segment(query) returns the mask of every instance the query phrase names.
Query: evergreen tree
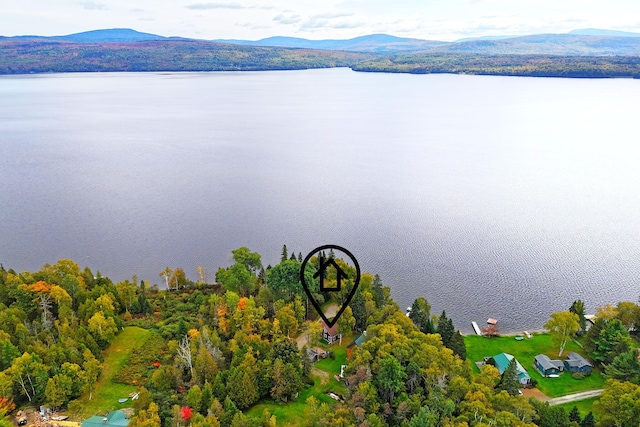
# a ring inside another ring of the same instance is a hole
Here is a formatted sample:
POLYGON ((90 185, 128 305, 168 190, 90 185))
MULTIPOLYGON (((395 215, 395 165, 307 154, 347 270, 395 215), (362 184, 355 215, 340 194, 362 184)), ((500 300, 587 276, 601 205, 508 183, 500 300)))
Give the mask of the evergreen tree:
POLYGON ((460 331, 456 331, 453 335, 450 342, 449 348, 464 361, 466 358, 467 351, 463 336, 461 335, 460 331))
POLYGON ((518 380, 518 376, 516 359, 512 358, 509 363, 509 364, 503 373, 501 378, 499 382, 496 386, 496 390, 503 390, 507 391, 510 395, 514 396, 518 395, 519 387, 520 385, 518 380))
POLYGON ((639 353, 638 349, 633 349, 616 356, 610 364, 604 366, 604 372, 606 377, 630 382, 637 385, 640 385, 640 366, 639 353))
POLYGON ((222 427, 230 427, 233 420, 236 414, 241 413, 233 401, 227 396, 224 400, 224 413, 220 419, 220 423, 222 427))
POLYGON ((293 252, 292 251, 290 258, 290 260, 296 261, 297 260, 296 257, 295 253, 293 252))
POLYGON ((569 310, 572 313, 578 315, 580 328, 579 335, 586 333, 586 319, 585 315, 586 315, 585 307, 583 301, 579 299, 573 302, 569 310))
POLYGON ((579 409, 576 407, 578 406, 573 406, 569 414, 569 420, 575 422, 576 422, 579 424, 581 423, 581 419, 579 409))
POLYGON ((409 317, 414 323, 423 333, 430 334, 435 332, 434 329, 433 323, 431 319, 430 311, 431 307, 427 301, 424 297, 419 297, 414 300, 412 305, 409 317))
POLYGON ((302 263, 303 262, 303 258, 301 252, 299 252, 298 257, 298 262, 302 263))
POLYGON ((438 326, 436 332, 441 335, 442 341, 445 346, 449 348, 455 330, 451 319, 447 318, 445 310, 443 311, 438 321, 438 326))
POLYGON ((281 257, 281 262, 283 262, 287 260, 288 258, 288 253, 286 245, 287 244, 283 245, 281 257))
POLYGON ((213 401, 214 398, 211 384, 206 381, 202 391, 201 404, 199 411, 201 414, 205 415, 208 413, 208 409, 213 401))
POLYGON ((373 298, 377 308, 379 308, 383 306, 385 298, 384 297, 383 285, 380 276, 376 273, 372 284, 372 290, 373 298))
POLYGON ((592 412, 590 411, 580 423, 580 427, 595 427, 596 425, 594 416, 592 412))
POLYGON ((611 363, 615 357, 622 353, 630 350, 632 345, 628 330, 624 327, 619 319, 610 319, 594 341, 595 349, 590 353, 591 359, 601 365, 605 365, 611 363))

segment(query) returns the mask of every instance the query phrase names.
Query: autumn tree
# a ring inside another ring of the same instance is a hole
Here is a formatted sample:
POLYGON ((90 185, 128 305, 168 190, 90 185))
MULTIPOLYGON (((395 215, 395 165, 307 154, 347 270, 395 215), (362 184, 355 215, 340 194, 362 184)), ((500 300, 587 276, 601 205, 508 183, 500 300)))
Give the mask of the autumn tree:
POLYGON ((599 415, 599 425, 604 426, 629 427, 636 427, 640 418, 640 386, 626 382, 622 382, 610 379, 606 381, 601 395, 598 401, 594 402, 594 407, 599 415))
POLYGON ((132 417, 128 426, 131 427, 161 427, 161 422, 160 418, 158 414, 158 407, 156 403, 151 402, 148 408, 140 410, 137 414, 132 417))
POLYGON ((551 314, 550 319, 543 327, 550 333, 552 339, 559 348, 558 357, 562 356, 567 341, 572 335, 578 331, 580 326, 578 315, 570 312, 557 312, 551 314))
POLYGON ((160 272, 159 276, 164 278, 165 282, 165 287, 169 290, 171 289, 169 285, 169 281, 174 271, 167 266, 166 265, 165 269, 160 272))

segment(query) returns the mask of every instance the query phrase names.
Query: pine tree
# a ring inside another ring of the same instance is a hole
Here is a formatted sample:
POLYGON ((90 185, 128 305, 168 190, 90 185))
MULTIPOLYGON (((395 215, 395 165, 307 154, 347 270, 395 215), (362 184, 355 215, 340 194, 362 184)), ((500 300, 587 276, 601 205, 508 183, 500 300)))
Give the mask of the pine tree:
POLYGON ((372 286, 372 290, 373 298, 377 308, 383 307, 384 302, 384 298, 383 285, 380 276, 376 274, 373 281, 372 286))
POLYGON ((444 310, 438 321, 438 326, 436 332, 441 335, 442 341, 445 346, 449 348, 453 335, 455 331, 452 321, 446 316, 446 312, 444 310))
POLYGON ((572 313, 578 315, 580 329, 579 334, 581 335, 586 332, 586 319, 585 315, 586 315, 585 307, 583 301, 579 299, 573 302, 569 310, 572 313))
POLYGON ((458 332, 454 333, 450 342, 449 348, 464 361, 466 358, 467 351, 463 336, 461 335, 460 331, 456 331, 458 332))
POLYGON ((303 262, 303 258, 301 252, 299 252, 298 257, 298 262, 303 262))
POLYGON ((503 373, 501 378, 499 382, 496 386, 496 390, 503 390, 507 391, 510 395, 514 396, 518 395, 519 385, 516 359, 512 358, 509 363, 509 364, 503 373))
POLYGON ((282 249, 281 262, 283 262, 287 260, 288 258, 288 253, 287 249, 286 244, 284 244, 282 249))
POLYGON ((579 427, 595 427, 596 423, 595 424, 595 419, 592 412, 589 412, 581 422, 579 427))
POLYGON ((572 421, 576 422, 579 424, 581 423, 581 419, 579 409, 576 407, 578 406, 573 406, 569 414, 569 420, 572 421))

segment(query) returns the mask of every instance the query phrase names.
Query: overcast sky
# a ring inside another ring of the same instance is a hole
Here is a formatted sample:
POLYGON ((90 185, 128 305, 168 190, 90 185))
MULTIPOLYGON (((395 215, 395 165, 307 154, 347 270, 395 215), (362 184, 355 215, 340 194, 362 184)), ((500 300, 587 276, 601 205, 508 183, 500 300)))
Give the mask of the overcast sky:
POLYGON ((375 33, 384 33, 397 36, 450 41, 465 37, 491 35, 519 35, 537 33, 560 33, 583 28, 601 28, 640 32, 640 0, 325 0, 321 1, 293 0, 107 0, 0 0, 0 34, 5 36, 35 34, 40 35, 61 35, 101 28, 127 28, 168 36, 180 36, 207 39, 233 38, 254 40, 276 35, 301 37, 312 39, 344 39, 375 33))

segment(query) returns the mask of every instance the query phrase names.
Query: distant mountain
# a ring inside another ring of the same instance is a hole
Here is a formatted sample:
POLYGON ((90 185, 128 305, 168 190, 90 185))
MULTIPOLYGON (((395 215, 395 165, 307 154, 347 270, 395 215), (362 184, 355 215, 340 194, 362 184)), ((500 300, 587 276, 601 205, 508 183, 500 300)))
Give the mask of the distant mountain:
POLYGON ((154 34, 139 32, 131 29, 121 28, 117 28, 115 29, 103 29, 84 32, 61 36, 52 37, 53 39, 73 42, 78 43, 125 43, 158 40, 165 40, 168 38, 154 34))
POLYGON ((567 33, 573 35, 598 36, 602 36, 625 37, 640 37, 640 33, 609 30, 599 29, 580 29, 574 30, 567 33))
POLYGON ((130 29, 120 28, 114 29, 103 29, 58 36, 40 36, 32 35, 9 37, 0 37, 0 39, 6 40, 10 39, 64 41, 78 43, 126 43, 150 41, 165 40, 187 40, 179 37, 166 37, 148 33, 140 32, 130 29))
POLYGON ((215 41, 244 45, 315 49, 379 53, 396 53, 412 51, 427 50, 439 46, 448 44, 448 42, 435 41, 407 38, 403 38, 382 34, 375 34, 343 40, 311 40, 302 38, 288 37, 271 37, 255 41, 239 40, 217 40, 215 41))
POLYGON ((510 36, 487 36, 471 37, 459 39, 454 41, 454 43, 458 43, 471 41, 492 40, 500 40, 521 37, 521 35, 517 36, 518 35, 514 35, 510 36))
POLYGON ((544 34, 519 37, 499 40, 482 40, 453 43, 435 48, 431 51, 444 52, 469 53, 487 55, 519 54, 526 55, 554 55, 577 56, 598 56, 607 55, 640 56, 640 38, 630 37, 621 37, 560 34, 544 34))

